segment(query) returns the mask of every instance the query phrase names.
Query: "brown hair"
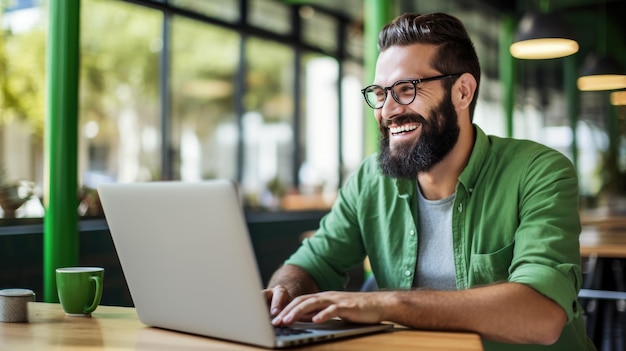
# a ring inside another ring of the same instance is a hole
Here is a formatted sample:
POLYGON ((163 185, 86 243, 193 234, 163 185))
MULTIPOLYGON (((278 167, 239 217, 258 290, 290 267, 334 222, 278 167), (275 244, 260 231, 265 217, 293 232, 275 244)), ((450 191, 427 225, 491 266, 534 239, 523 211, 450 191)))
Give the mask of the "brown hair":
MULTIPOLYGON (((470 106, 470 116, 472 120, 477 100, 481 73, 479 61, 473 44, 462 22, 455 17, 442 13, 423 14, 407 13, 396 18, 381 30, 378 40, 378 48, 381 52, 392 46, 406 46, 417 43, 437 45, 437 50, 430 64, 443 74, 454 74, 467 72, 473 75, 477 83, 476 91, 470 106)), ((455 80, 444 80, 444 85, 448 90, 455 80)))

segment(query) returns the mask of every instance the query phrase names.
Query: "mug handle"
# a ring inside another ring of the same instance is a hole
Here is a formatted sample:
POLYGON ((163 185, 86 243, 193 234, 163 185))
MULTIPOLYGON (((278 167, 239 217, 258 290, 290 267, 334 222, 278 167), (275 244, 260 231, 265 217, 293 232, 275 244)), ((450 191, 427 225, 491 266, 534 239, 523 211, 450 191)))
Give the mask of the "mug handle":
POLYGON ((91 305, 91 306, 86 307, 83 312, 87 314, 88 314, 94 311, 97 307, 100 301, 102 293, 103 288, 102 283, 102 279, 98 276, 91 276, 89 279, 94 281, 96 285, 96 289, 94 299, 91 305))

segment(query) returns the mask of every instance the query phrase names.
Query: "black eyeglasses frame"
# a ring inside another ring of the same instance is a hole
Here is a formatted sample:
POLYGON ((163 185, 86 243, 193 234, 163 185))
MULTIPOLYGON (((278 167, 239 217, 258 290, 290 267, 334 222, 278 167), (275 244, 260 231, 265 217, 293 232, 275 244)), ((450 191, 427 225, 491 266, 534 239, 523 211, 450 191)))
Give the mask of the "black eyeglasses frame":
POLYGON ((390 86, 384 87, 377 85, 370 85, 360 90, 367 104, 373 109, 381 109, 384 105, 387 99, 388 91, 391 91, 392 98, 399 104, 404 105, 408 105, 412 103, 415 99, 417 91, 417 85, 421 83, 438 80, 446 79, 460 76, 463 73, 458 73, 456 74, 446 74, 432 77, 417 79, 413 79, 399 80, 395 82, 390 86), (394 91, 394 87, 402 83, 411 83, 414 88, 414 93, 413 97, 410 102, 402 103, 394 91), (384 99, 380 101, 380 106, 369 101, 367 97, 367 91, 376 87, 382 89, 385 95, 384 99))

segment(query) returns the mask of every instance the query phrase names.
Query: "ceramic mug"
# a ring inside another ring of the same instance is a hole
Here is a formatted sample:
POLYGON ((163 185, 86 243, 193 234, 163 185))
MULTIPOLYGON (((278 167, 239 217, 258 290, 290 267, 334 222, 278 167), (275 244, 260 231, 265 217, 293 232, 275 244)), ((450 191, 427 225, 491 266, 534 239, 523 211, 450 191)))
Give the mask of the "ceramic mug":
POLYGON ((72 316, 90 316, 92 312, 96 309, 100 301, 103 289, 104 268, 98 267, 67 267, 56 269, 56 280, 59 299, 62 307, 66 314, 72 316))

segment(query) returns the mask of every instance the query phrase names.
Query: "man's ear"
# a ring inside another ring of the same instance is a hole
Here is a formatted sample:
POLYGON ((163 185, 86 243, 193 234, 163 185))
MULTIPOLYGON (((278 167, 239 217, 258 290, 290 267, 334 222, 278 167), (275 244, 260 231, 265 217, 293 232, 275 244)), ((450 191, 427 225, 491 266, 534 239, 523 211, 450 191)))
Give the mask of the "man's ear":
POLYGON ((453 86, 453 101, 457 109, 468 109, 473 99, 474 95, 476 91, 477 84, 476 80, 472 74, 468 73, 464 73, 456 81, 453 86))

